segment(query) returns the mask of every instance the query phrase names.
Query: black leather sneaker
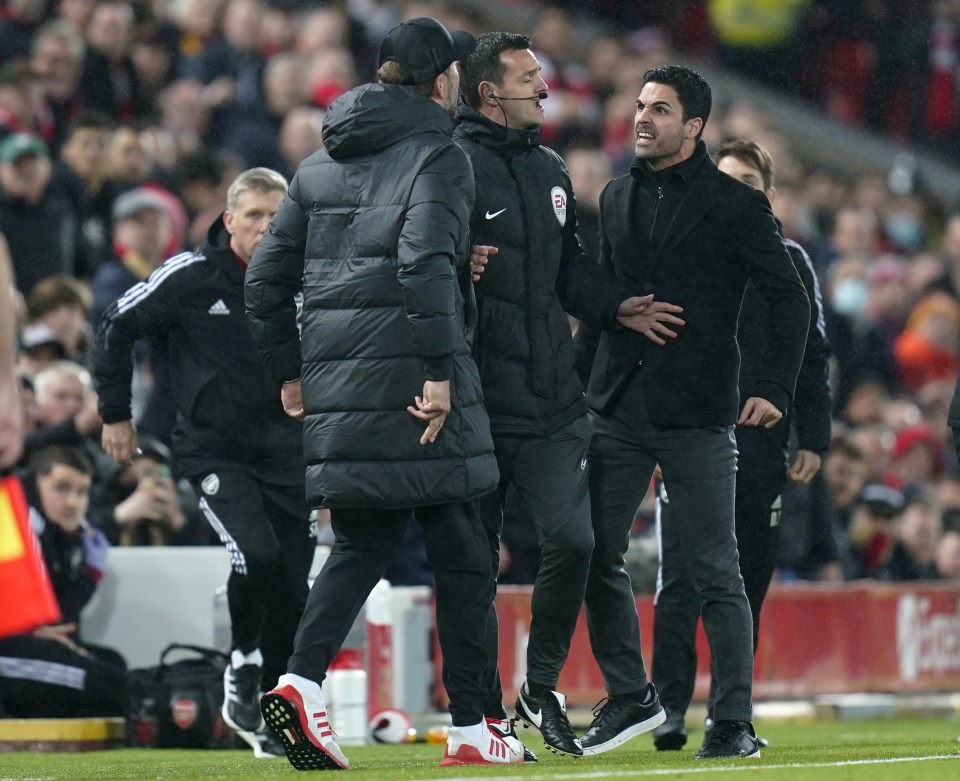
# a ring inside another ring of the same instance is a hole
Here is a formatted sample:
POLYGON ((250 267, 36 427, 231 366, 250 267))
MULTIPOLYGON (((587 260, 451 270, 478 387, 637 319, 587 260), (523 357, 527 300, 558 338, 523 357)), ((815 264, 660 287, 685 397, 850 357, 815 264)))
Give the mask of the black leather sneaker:
POLYGON ((567 717, 565 705, 565 695, 551 690, 545 697, 536 697, 530 694, 526 683, 524 683, 516 701, 516 718, 526 726, 538 729, 543 737, 545 747, 554 752, 574 756, 580 756, 584 753, 581 745, 567 717))
POLYGON ((667 716, 666 720, 653 730, 653 740, 655 748, 659 751, 673 751, 680 750, 687 742, 687 734, 684 717, 679 714, 672 714, 667 716))
POLYGON ((703 745, 695 755, 695 759, 760 758, 760 745, 752 725, 748 722, 740 721, 717 720, 707 734, 703 745))
POLYGON ((660 703, 653 684, 648 684, 647 689, 638 694, 614 696, 601 701, 594 709, 594 720, 580 739, 584 755, 595 755, 614 749, 632 738, 649 731, 662 724, 666 719, 666 713, 660 703), (647 704, 642 704, 648 699, 647 704))
MULTIPOLYGON (((705 734, 704 736, 705 740, 709 737, 710 733, 713 728, 714 724, 712 717, 708 715, 704 720, 704 730, 705 734)), ((757 740, 760 747, 765 748, 769 746, 769 741, 765 738, 757 735, 757 740)))
POLYGON ((262 667, 250 663, 236 668, 229 664, 224 673, 224 698, 221 708, 222 716, 227 725, 236 731, 245 731, 254 732, 261 729, 264 724, 260 709, 260 686, 262 667))

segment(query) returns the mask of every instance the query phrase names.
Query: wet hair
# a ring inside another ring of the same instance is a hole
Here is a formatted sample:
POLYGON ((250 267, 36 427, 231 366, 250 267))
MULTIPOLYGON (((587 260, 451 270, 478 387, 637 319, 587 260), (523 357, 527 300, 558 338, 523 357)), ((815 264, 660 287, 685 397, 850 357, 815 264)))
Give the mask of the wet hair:
POLYGON ((531 48, 531 41, 526 35, 503 32, 490 32, 478 36, 476 47, 471 55, 459 63, 461 93, 468 104, 474 108, 478 108, 480 104, 479 84, 484 81, 502 85, 505 69, 499 55, 505 51, 525 50, 531 48))
POLYGON ((722 145, 716 155, 717 163, 725 157, 732 157, 760 172, 764 191, 770 190, 773 186, 774 178, 772 157, 766 149, 754 141, 743 139, 737 139, 726 142, 722 145))
POLYGON ((710 86, 699 73, 683 66, 675 65, 662 65, 646 71, 643 77, 643 85, 652 82, 670 87, 675 90, 683 110, 682 118, 684 122, 699 117, 702 121, 701 129, 696 138, 701 138, 712 107, 712 95, 710 86))

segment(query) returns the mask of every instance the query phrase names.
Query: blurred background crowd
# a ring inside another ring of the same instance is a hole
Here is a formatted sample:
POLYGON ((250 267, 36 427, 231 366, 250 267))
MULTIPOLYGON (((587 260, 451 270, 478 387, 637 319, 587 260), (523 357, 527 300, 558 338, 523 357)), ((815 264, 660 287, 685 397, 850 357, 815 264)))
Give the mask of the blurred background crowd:
MULTIPOLYGON (((24 463, 50 444, 79 447, 95 465, 88 517, 115 544, 206 544, 215 542, 169 453, 173 417, 156 362, 148 345, 138 348, 136 407, 143 457, 123 469, 98 448, 100 421, 87 367, 91 339, 104 308, 171 256, 195 246, 224 206, 227 185, 245 168, 264 165, 291 177, 300 161, 321 145, 324 110, 339 94, 373 77, 379 40, 400 20, 426 15, 474 33, 503 29, 529 34, 549 88, 542 139, 563 154, 573 178, 583 245, 596 252, 599 193, 610 179, 625 172, 632 157, 635 102, 645 69, 675 60, 703 70, 715 90, 715 107, 704 138, 712 151, 728 138, 751 138, 769 149, 776 163, 776 212, 785 233, 808 249, 819 274, 832 357, 835 433, 820 476, 809 487, 790 486, 784 496, 779 580, 960 579, 960 477, 947 416, 960 364, 960 188, 960 0, 661 0, 569 0, 565 2, 400 0, 9 0, 0 9, 0 249, 12 262, 19 288, 21 389, 28 433, 24 463)), ((537 542, 507 518, 503 582, 529 582, 535 569, 537 542)), ((650 508, 644 506, 636 520, 638 561, 650 559, 650 508)))

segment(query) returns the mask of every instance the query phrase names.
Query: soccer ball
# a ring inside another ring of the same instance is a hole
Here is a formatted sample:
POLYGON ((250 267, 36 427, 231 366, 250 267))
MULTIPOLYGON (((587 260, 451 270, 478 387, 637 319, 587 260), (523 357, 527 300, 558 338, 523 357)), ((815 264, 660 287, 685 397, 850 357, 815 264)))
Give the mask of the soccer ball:
POLYGON ((416 739, 416 731, 413 727, 412 720, 408 714, 398 709, 385 709, 374 714, 369 723, 369 735, 371 740, 376 743, 398 744, 411 742, 416 739))

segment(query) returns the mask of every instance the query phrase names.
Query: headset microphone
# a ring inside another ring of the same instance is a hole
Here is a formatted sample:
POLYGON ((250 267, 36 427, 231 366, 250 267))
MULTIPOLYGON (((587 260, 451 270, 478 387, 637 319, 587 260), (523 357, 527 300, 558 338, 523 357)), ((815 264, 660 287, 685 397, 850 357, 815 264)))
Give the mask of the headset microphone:
POLYGON ((545 91, 540 91, 536 96, 520 97, 504 97, 498 96, 492 93, 488 93, 488 98, 492 98, 498 100, 543 100, 548 97, 548 93, 545 91))

